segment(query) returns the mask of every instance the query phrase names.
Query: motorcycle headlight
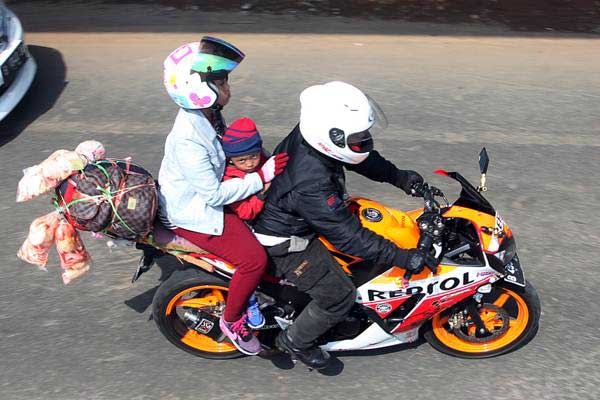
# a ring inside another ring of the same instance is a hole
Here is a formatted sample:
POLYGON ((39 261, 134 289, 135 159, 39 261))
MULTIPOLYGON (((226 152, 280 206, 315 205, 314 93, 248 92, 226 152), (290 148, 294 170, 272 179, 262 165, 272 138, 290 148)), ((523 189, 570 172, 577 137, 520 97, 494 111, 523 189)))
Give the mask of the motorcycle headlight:
POLYGON ((517 250, 516 247, 516 243, 514 237, 506 237, 503 241, 498 251, 492 255, 501 263, 502 267, 503 266, 509 263, 515 255, 517 250))

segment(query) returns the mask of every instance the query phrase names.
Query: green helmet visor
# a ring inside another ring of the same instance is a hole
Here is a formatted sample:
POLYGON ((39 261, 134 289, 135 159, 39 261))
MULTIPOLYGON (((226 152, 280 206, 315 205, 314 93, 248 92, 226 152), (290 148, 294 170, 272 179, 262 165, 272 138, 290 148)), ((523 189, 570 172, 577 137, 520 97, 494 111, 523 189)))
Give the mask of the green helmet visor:
POLYGON ((201 40, 200 45, 200 53, 213 55, 225 58, 230 60, 238 64, 244 59, 245 55, 240 50, 230 43, 224 40, 208 36, 204 36, 201 40))
POLYGON ((196 55, 192 65, 192 70, 206 76, 206 79, 223 79, 244 59, 245 55, 241 51, 231 44, 221 39, 205 36, 201 40, 199 53, 196 55))

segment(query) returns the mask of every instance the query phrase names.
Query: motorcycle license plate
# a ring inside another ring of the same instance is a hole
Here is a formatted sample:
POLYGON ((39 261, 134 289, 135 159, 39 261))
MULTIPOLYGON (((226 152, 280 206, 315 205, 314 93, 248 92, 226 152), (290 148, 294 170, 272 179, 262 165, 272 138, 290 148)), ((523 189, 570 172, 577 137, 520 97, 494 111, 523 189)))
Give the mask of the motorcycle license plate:
POLYGON ((522 287, 525 287, 525 281, 523 272, 520 263, 518 256, 516 253, 512 260, 505 266, 506 274, 504 279, 509 282, 522 287))

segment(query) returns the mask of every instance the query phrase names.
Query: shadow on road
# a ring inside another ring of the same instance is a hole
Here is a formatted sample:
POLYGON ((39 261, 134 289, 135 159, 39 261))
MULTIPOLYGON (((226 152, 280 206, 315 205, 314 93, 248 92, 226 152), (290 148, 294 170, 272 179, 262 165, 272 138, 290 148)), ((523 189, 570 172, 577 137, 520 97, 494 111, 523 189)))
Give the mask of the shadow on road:
POLYGON ((484 24, 504 24, 516 31, 556 31, 588 33, 597 31, 600 14, 600 5, 590 0, 449 0, 308 0, 304 1, 284 0, 158 0, 160 4, 186 10, 225 11, 241 11, 246 14, 257 13, 315 15, 333 17, 342 17, 450 24, 460 24, 478 22, 484 24))
POLYGON ((600 33, 600 7, 598 1, 584 0, 369 0, 104 0, 92 2, 81 0, 27 1, 9 1, 9 5, 21 18, 28 32, 196 32, 349 34, 484 36, 527 36, 543 34, 550 37, 579 36, 596 38, 600 33))
POLYGON ((29 45, 29 50, 37 64, 38 70, 35 78, 27 94, 15 108, 0 124, 0 147, 8 143, 14 139, 34 121, 42 115, 51 109, 63 91, 66 85, 66 66, 60 52, 55 49, 46 47, 29 45))
MULTIPOLYGON (((357 351, 351 351, 335 352, 331 353, 331 359, 329 365, 325 369, 317 371, 319 374, 327 376, 336 376, 341 374, 344 369, 344 362, 339 358, 354 357, 374 357, 386 354, 396 353, 411 349, 415 349, 425 342, 421 337, 416 342, 378 349, 357 351)), ((301 362, 294 363, 288 355, 277 350, 261 351, 261 357, 269 360, 277 369, 288 370, 295 368, 306 368, 301 362)))
MULTIPOLYGON (((159 283, 157 285, 134 297, 123 302, 129 307, 140 314, 145 312, 152 303, 155 294, 161 284, 170 277, 172 273, 176 270, 185 268, 185 265, 180 262, 176 257, 164 254, 155 259, 155 267, 159 267, 161 274, 158 279, 159 283)), ((143 276, 139 279, 142 279, 146 276, 143 276)))

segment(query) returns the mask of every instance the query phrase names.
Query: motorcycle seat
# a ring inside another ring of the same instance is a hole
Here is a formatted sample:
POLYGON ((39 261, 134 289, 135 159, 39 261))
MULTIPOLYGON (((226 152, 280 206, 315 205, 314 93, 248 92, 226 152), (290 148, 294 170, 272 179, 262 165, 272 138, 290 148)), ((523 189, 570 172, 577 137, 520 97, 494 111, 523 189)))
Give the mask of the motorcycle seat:
POLYGON ((207 254, 209 252, 197 246, 183 237, 176 235, 173 231, 166 228, 157 221, 155 224, 153 234, 155 243, 162 248, 166 250, 179 251, 200 254, 207 254))

